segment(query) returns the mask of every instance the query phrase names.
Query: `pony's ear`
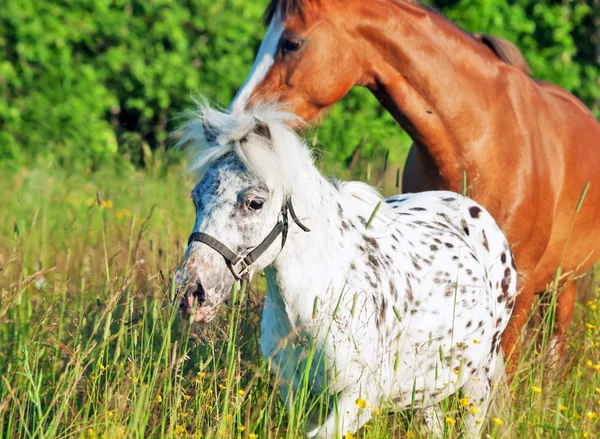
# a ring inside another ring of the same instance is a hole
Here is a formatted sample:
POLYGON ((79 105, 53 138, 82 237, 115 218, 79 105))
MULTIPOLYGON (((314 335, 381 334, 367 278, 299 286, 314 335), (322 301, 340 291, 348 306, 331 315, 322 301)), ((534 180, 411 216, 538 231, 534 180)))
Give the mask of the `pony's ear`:
POLYGON ((509 41, 501 38, 479 33, 475 33, 473 36, 486 45, 503 61, 518 68, 530 76, 532 72, 525 58, 517 47, 509 41))
POLYGON ((272 137, 270 129, 267 123, 262 119, 256 116, 254 116, 254 117, 256 124, 252 131, 255 134, 269 142, 272 140, 272 137))

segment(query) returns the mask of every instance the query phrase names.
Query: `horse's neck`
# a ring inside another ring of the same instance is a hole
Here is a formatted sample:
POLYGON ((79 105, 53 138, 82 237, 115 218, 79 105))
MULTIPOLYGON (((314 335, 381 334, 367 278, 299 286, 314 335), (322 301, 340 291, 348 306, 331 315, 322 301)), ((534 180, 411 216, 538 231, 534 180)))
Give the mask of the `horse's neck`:
POLYGON ((416 143, 425 148, 435 163, 446 187, 459 186, 463 170, 477 162, 477 156, 474 146, 489 128, 486 123, 487 103, 493 102, 499 83, 492 67, 498 64, 490 61, 489 50, 468 34, 437 13, 409 5, 408 9, 399 6, 407 3, 402 1, 389 0, 381 11, 380 23, 373 23, 364 36, 371 45, 374 62, 372 83, 366 84, 392 115, 410 135, 416 143))
POLYGON ((296 212, 301 221, 308 216, 310 232, 302 232, 291 220, 289 235, 285 247, 268 270, 268 275, 271 280, 269 294, 277 296, 275 301, 284 304, 288 315, 291 321, 301 321, 312 316, 317 296, 321 307, 331 305, 335 300, 336 294, 343 290, 344 283, 364 227, 364 222, 369 216, 372 210, 368 203, 363 203, 349 195, 340 193, 331 183, 323 180, 322 184, 310 188, 304 185, 301 197, 295 195, 293 199, 296 212), (276 291, 271 291, 272 286, 276 291))

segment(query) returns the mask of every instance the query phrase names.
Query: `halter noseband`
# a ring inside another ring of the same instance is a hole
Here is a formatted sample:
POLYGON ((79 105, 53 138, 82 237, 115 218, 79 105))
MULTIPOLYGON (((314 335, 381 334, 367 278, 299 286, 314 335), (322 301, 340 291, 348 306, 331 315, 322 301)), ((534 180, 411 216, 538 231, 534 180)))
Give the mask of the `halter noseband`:
POLYGON ((236 280, 240 281, 247 277, 248 271, 251 266, 270 246, 277 238, 281 233, 282 237, 281 248, 282 250, 286 242, 288 231, 288 211, 294 222, 305 232, 311 231, 300 222, 295 213, 290 199, 284 202, 277 222, 265 239, 252 250, 244 255, 237 254, 231 250, 224 244, 215 238, 202 232, 193 232, 190 236, 188 242, 188 246, 193 242, 200 242, 207 245, 222 255, 228 268, 236 280), (235 267, 239 264, 241 265, 241 271, 237 272, 235 267))

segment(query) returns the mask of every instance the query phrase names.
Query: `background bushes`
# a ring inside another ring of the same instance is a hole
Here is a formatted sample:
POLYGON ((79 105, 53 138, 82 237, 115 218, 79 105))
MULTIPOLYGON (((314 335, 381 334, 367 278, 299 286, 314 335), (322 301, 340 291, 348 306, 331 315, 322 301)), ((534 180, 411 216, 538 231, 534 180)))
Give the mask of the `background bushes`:
MULTIPOLYGON (((267 0, 7 0, 0 6, 0 163, 15 167, 34 159, 49 161, 60 166, 95 167, 123 156, 138 166, 152 155, 168 150, 167 134, 177 123, 176 116, 191 106, 191 93, 200 93, 226 106, 247 75, 264 31, 261 19, 267 0)), ((470 31, 481 31, 505 37, 517 43, 532 66, 535 76, 558 84, 573 92, 600 116, 600 0, 518 0, 507 3, 503 0, 435 0, 434 4, 453 20, 470 31)), ((344 162, 359 143, 364 142, 363 155, 390 149, 392 160, 401 161, 411 141, 366 90, 354 90, 341 104, 336 106, 315 134, 333 161, 344 162)))

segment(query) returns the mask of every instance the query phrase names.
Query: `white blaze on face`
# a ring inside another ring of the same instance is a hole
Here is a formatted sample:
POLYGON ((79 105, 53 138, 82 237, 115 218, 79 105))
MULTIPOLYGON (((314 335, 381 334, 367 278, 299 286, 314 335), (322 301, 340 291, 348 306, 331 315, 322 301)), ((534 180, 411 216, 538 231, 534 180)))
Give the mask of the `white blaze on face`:
POLYGON ((233 114, 244 110, 252 93, 256 87, 267 74, 274 62, 275 57, 280 39, 284 29, 284 25, 278 17, 278 14, 275 14, 266 33, 251 71, 246 81, 237 93, 229 107, 228 112, 233 114))

